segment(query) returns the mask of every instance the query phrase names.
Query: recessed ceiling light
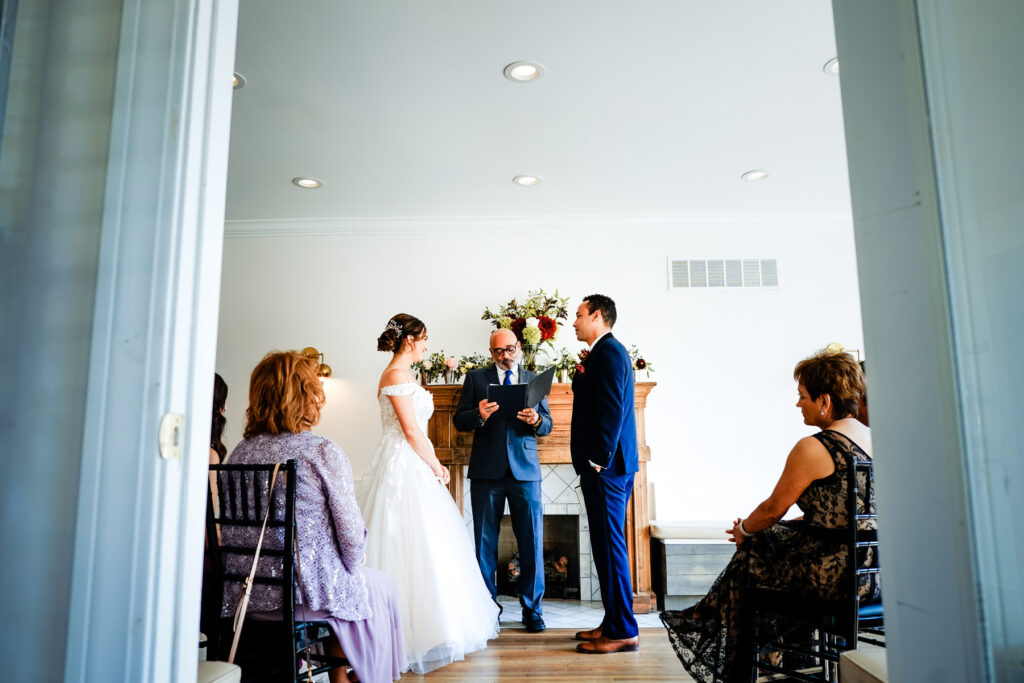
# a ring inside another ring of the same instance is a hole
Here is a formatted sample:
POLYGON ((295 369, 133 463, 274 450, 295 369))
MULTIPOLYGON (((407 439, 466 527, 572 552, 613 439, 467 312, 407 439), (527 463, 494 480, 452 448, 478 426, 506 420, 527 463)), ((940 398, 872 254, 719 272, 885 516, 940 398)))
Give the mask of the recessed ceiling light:
POLYGON ((759 181, 768 178, 768 172, 764 170, 759 169, 755 170, 748 171, 742 174, 741 178, 746 181, 759 181))
POLYGON ((522 186, 535 186, 541 183, 541 177, 530 175, 518 175, 513 178, 513 182, 522 186))
POLYGON ((306 189, 317 189, 322 187, 322 182, 314 178, 302 177, 297 177, 292 179, 292 183, 301 188, 306 189))
POLYGON ((246 84, 246 80, 242 74, 235 72, 233 75, 233 89, 242 89, 246 84))
POLYGON ((517 82, 528 82, 537 80, 544 76, 545 71, 542 65, 533 62, 517 61, 504 66, 503 75, 510 80, 517 82))
POLYGON ((840 67, 838 57, 834 57, 826 62, 823 67, 823 72, 827 75, 838 75, 840 67))

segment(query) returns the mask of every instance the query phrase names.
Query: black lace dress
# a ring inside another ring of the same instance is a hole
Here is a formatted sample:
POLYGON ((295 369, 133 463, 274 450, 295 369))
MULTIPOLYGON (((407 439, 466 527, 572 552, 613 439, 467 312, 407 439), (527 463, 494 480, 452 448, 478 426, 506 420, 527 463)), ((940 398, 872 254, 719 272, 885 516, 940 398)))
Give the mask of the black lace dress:
MULTIPOLYGON (((689 618, 690 611, 665 611, 661 616, 674 649, 686 669, 698 683, 750 681, 749 662, 744 660, 750 640, 749 625, 744 609, 744 595, 750 588, 765 587, 785 590, 798 595, 837 598, 841 596, 847 548, 834 538, 833 531, 847 528, 847 470, 849 459, 871 460, 853 441, 838 432, 826 430, 814 435, 827 449, 835 465, 835 473, 811 483, 798 499, 797 504, 804 516, 803 520, 779 523, 746 538, 705 597, 693 608, 700 619, 689 618)), ((800 627, 799 623, 774 619, 769 623, 758 623, 758 632, 786 634, 800 627)), ((881 598, 877 574, 873 574, 858 589, 863 602, 881 598)), ((874 486, 871 486, 872 499, 858 501, 858 509, 875 513, 874 486)), ((867 566, 874 566, 876 558, 872 552, 866 559, 867 566)), ((862 521, 863 528, 874 528, 874 521, 862 521)), ((859 482, 858 492, 866 491, 865 482, 859 482)))

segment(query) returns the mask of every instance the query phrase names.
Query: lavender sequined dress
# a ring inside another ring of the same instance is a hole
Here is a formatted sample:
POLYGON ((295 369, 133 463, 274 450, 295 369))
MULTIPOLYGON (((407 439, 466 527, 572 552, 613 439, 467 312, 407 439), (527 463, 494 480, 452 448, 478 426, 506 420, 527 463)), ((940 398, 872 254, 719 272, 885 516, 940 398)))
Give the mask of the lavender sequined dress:
POLYGON ((472 538, 447 488, 439 484, 429 466, 417 455, 405 437, 388 395, 411 395, 417 423, 424 433, 433 409, 433 396, 413 382, 383 387, 379 397, 383 434, 366 475, 361 480, 358 498, 369 532, 366 548, 367 564, 393 574, 399 586, 407 658, 413 672, 424 673, 463 658, 466 654, 485 647, 489 639, 497 636, 498 610, 485 585, 476 560, 472 538))
MULTIPOLYGON (((346 456, 334 442, 309 432, 273 435, 263 434, 245 440, 236 447, 229 459, 230 464, 261 464, 296 460, 296 516, 302 577, 296 596, 296 613, 299 618, 327 620, 358 677, 365 683, 387 683, 397 679, 406 668, 398 591, 394 579, 383 572, 359 566, 364 554, 366 529, 355 499, 351 466, 346 456)), ((275 619, 281 606, 279 589, 255 584, 247 613, 275 619)), ((255 546, 258 530, 225 529, 223 543, 255 546)), ((238 588, 225 594, 223 614, 230 617, 239 599, 238 588)), ((268 531, 265 548, 282 548, 283 532, 273 535, 268 531)), ((228 564, 232 570, 247 573, 244 559, 229 557, 228 564)), ((274 494, 283 510, 284 488, 279 482, 274 494)))

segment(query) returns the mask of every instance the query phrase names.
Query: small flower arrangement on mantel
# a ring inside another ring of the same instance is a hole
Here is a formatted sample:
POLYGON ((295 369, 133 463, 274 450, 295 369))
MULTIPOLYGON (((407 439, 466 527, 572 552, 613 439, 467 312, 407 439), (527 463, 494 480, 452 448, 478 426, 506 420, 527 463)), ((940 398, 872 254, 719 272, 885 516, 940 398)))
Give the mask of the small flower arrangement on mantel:
POLYGON ((493 362, 491 357, 478 353, 465 355, 460 358, 457 365, 455 379, 457 381, 471 370, 487 366, 493 362))
POLYGON ((422 385, 427 385, 443 378, 450 383, 454 382, 453 376, 458 363, 454 356, 449 357, 443 350, 431 354, 421 361, 412 364, 411 368, 417 371, 422 385))
POLYGON ((644 371, 646 379, 650 377, 650 373, 654 372, 653 366, 643 358, 637 346, 633 345, 630 349, 629 353, 636 379, 640 379, 640 373, 644 371))
POLYGON ((569 297, 561 298, 556 290, 553 296, 546 294, 543 289, 529 291, 526 299, 521 302, 514 299, 499 307, 495 313, 486 307, 480 319, 491 321, 496 329, 510 329, 516 336, 522 346, 524 367, 531 371, 537 370, 536 355, 542 344, 546 345, 550 351, 554 350, 554 341, 557 337, 559 320, 567 320, 569 297))
POLYGON ((553 365, 556 369, 556 380, 561 383, 567 383, 575 376, 577 367, 580 362, 579 357, 564 347, 560 352, 556 360, 553 365))

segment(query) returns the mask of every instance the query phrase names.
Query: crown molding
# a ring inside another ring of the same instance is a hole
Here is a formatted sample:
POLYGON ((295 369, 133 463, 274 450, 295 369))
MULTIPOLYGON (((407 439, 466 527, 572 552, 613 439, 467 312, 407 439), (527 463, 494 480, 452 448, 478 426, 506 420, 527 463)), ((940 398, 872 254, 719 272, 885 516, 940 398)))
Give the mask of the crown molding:
POLYGON ((225 224, 225 238, 318 236, 406 235, 419 234, 481 234, 514 231, 530 233, 596 231, 730 229, 851 229, 853 224, 852 214, 836 212, 803 213, 793 212, 694 212, 680 213, 601 215, 452 216, 430 217, 376 217, 228 220, 225 224))

